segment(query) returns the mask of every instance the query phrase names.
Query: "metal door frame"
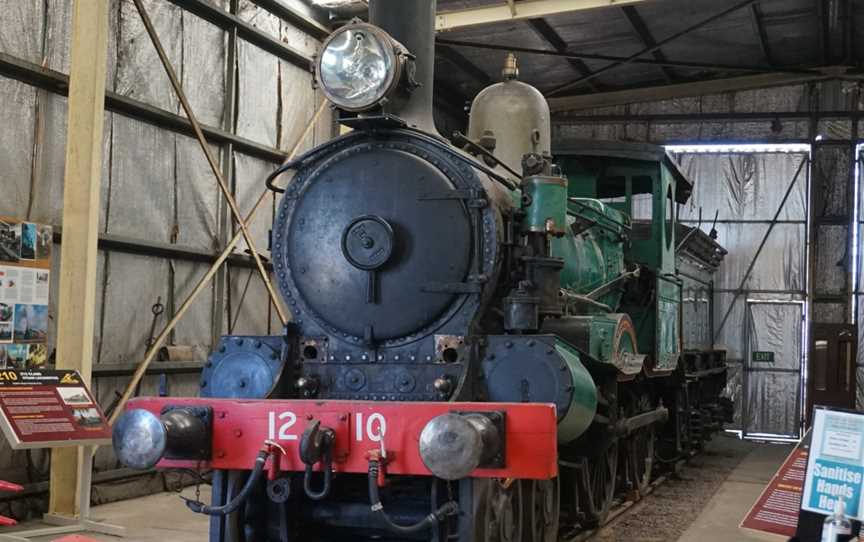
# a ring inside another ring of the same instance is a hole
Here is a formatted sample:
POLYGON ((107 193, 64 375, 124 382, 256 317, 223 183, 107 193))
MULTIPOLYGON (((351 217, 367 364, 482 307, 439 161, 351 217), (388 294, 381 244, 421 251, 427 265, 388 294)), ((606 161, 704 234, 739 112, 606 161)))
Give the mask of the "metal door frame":
POLYGON ((751 299, 747 298, 745 302, 745 311, 742 351, 744 358, 742 362, 742 405, 741 434, 744 439, 787 441, 796 441, 800 439, 802 423, 804 392, 803 388, 806 384, 805 368, 806 362, 806 343, 807 337, 806 300, 777 300, 751 299), (783 305, 798 306, 800 314, 800 348, 799 361, 797 369, 782 368, 755 368, 751 366, 752 360, 752 354, 750 340, 750 326, 752 322, 752 312, 750 308, 755 305, 783 305), (750 410, 749 400, 750 372, 798 374, 798 384, 796 388, 796 416, 797 424, 795 433, 790 435, 756 432, 750 432, 747 428, 750 410))

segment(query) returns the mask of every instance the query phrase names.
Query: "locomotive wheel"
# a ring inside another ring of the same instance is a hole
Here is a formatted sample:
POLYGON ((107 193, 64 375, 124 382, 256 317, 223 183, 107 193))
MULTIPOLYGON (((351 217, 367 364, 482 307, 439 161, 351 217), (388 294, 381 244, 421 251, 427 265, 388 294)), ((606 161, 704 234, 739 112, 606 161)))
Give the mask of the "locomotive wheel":
POLYGON ((581 471, 578 500, 581 512, 584 516, 584 524, 589 528, 603 523, 610 510, 614 497, 618 467, 618 445, 617 441, 610 444, 604 452, 584 460, 584 467, 581 471))
MULTIPOLYGON (((624 459, 627 463, 626 468, 626 480, 628 488, 643 494, 650 483, 652 474, 655 450, 655 430, 653 426, 646 426, 638 430, 627 438, 625 442, 625 450, 624 459)), ((652 410, 652 405, 649 396, 642 394, 630 414, 634 416, 652 410)))
POLYGON ((653 427, 647 427, 641 429, 627 439, 628 482, 630 488, 638 491, 641 496, 644 493, 651 481, 654 460, 655 434, 653 427))
POLYGON ((560 514, 560 478, 549 480, 525 480, 522 491, 524 503, 523 516, 524 534, 523 538, 524 542, 556 542, 558 538, 558 533, 560 514))
POLYGON ((491 479, 475 480, 475 529, 476 535, 473 540, 477 542, 523 542, 523 499, 522 484, 517 481, 508 481, 491 479))

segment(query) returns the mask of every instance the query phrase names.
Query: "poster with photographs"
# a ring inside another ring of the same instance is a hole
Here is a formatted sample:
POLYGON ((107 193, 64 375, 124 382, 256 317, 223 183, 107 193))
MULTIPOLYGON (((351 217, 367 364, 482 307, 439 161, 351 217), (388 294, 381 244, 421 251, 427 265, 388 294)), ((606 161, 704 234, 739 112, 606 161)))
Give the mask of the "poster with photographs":
POLYGON ((21 369, 42 368, 47 364, 48 354, 49 303, 50 275, 53 235, 51 226, 0 216, 0 368, 17 368, 21 369))

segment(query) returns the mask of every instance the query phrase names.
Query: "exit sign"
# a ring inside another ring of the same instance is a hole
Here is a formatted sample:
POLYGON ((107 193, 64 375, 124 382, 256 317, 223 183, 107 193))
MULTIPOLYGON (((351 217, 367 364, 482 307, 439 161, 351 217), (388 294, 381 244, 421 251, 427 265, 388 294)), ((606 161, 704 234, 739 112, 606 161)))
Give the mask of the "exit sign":
POLYGON ((774 352, 770 351, 752 351, 752 362, 761 363, 774 363, 774 352))

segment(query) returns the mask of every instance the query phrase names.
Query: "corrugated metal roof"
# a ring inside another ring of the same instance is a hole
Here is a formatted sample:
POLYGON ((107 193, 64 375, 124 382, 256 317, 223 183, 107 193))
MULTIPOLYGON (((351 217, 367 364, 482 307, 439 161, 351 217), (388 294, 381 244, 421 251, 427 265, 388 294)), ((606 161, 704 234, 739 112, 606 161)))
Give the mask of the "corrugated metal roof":
MULTIPOLYGON (((826 16, 827 40, 823 38, 818 2, 811 0, 760 0, 736 10, 720 19, 673 40, 659 49, 659 55, 646 54, 639 58, 656 61, 699 63, 701 67, 663 66, 634 62, 599 74, 590 84, 581 84, 563 93, 577 94, 748 74, 753 72, 730 70, 728 66, 764 67, 764 72, 854 62, 864 45, 864 5, 863 0, 827 0, 826 16), (846 45, 843 32, 848 19, 852 24, 852 43, 846 45), (757 26, 757 20, 761 23, 766 39, 763 46, 757 26), (850 4, 852 17, 845 17, 846 1, 850 4), (823 52, 825 40, 829 51, 823 52)), ((646 48, 646 42, 634 28, 631 19, 634 12, 655 42, 659 42, 735 5, 741 0, 648 0, 628 7, 610 7, 579 11, 547 17, 545 21, 572 52, 627 57, 646 48)), ((547 92, 608 65, 610 61, 585 59, 581 69, 566 58, 520 53, 521 79, 547 92)), ((444 32, 438 38, 548 50, 554 48, 529 21, 517 20, 444 32)), ((458 89, 470 99, 485 85, 462 60, 438 56, 437 77, 445 86, 458 89)), ((463 47, 450 47, 493 80, 498 80, 505 52, 463 47)), ((503 3, 503 0, 439 0, 439 10, 443 11, 503 3)))

